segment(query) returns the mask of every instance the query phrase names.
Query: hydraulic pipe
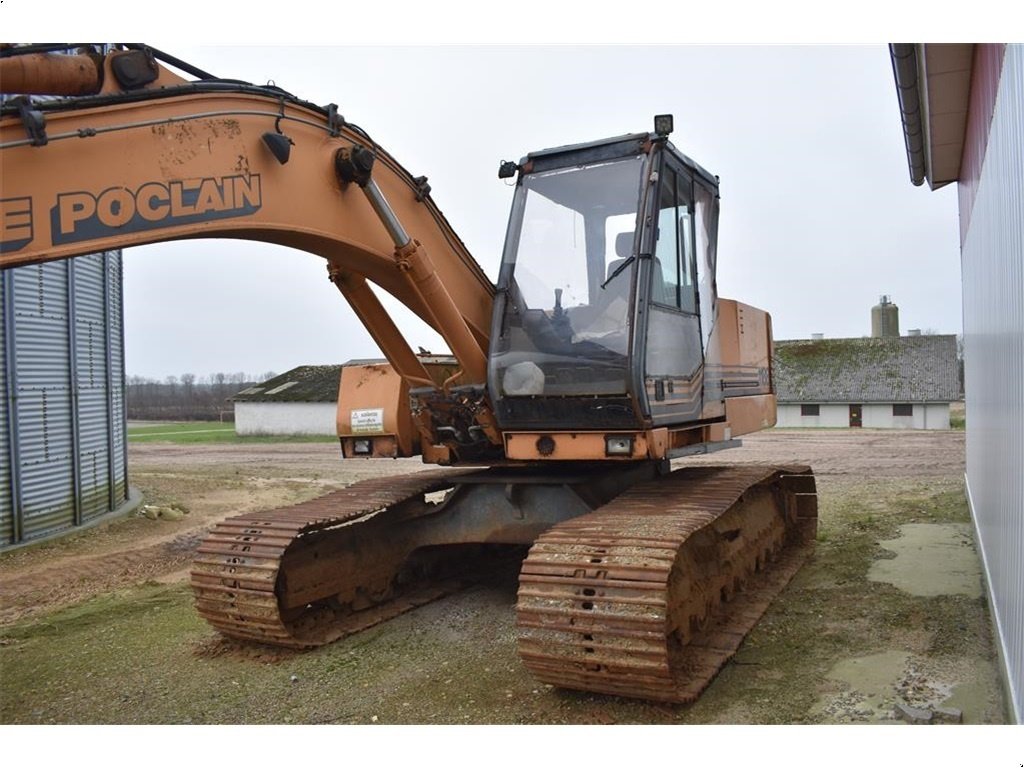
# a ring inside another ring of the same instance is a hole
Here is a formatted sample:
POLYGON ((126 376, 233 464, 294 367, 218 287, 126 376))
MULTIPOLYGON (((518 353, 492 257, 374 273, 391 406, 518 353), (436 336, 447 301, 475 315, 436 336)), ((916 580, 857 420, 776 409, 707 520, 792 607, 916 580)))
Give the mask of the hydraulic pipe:
POLYGON ((362 188, 375 212, 381 220, 398 250, 410 245, 411 239, 400 222, 375 182, 371 178, 362 188))
POLYGON ((478 343, 461 312, 439 277, 430 257, 419 243, 411 239, 387 202, 377 184, 370 178, 362 188, 371 205, 388 231, 396 247, 395 253, 396 261, 434 319, 436 328, 445 340, 465 373, 464 384, 483 384, 486 380, 487 366, 485 353, 478 343))

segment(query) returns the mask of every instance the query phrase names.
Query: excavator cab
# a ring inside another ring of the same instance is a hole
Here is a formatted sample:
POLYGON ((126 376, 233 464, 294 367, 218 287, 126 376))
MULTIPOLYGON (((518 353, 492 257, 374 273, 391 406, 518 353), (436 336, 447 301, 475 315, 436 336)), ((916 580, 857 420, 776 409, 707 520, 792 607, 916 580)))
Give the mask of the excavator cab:
POLYGON ((490 350, 489 389, 501 429, 640 430, 722 416, 713 396, 705 404, 704 374, 715 317, 715 249, 718 203, 718 180, 675 149, 663 133, 645 133, 531 153, 516 166, 518 177, 498 283, 490 350))

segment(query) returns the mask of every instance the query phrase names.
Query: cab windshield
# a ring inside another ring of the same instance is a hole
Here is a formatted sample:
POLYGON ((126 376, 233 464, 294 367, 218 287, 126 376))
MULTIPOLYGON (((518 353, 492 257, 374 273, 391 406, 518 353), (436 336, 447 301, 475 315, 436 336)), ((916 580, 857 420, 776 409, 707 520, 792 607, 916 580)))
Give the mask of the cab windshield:
POLYGON ((631 285, 636 265, 634 243, 644 155, 526 175, 517 194, 524 196, 515 210, 502 269, 511 270, 504 314, 494 360, 501 393, 508 396, 621 394, 627 391, 631 285))

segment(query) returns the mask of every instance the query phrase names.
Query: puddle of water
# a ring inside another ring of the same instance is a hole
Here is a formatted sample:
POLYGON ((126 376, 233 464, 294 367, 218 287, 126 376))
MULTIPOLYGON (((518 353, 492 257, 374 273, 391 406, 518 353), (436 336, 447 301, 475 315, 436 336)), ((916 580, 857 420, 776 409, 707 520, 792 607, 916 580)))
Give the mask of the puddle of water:
POLYGON ((904 675, 911 654, 900 651, 890 651, 882 653, 839 661, 827 674, 828 679, 846 684, 847 688, 843 693, 822 697, 813 708, 814 713, 826 722, 865 722, 876 723, 890 721, 893 706, 898 697, 896 687, 904 675))
POLYGON ((837 662, 827 674, 826 679, 840 684, 839 689, 822 695, 812 707, 810 714, 819 723, 842 723, 899 724, 903 722, 894 715, 894 705, 901 700, 914 707, 933 710, 939 707, 961 710, 964 724, 1005 723, 997 680, 987 662, 973 658, 927 660, 906 652, 894 650, 837 662))
POLYGON ((870 656, 849 659, 838 662, 828 674, 827 678, 847 683, 851 687, 872 698, 894 694, 894 681, 900 679, 909 657, 908 653, 897 651, 888 651, 870 656))
POLYGON ((917 523, 900 526, 900 538, 879 542, 885 549, 896 554, 894 559, 874 561, 867 576, 872 581, 889 583, 915 596, 962 595, 979 598, 982 594, 982 581, 980 561, 974 548, 969 525, 963 524, 940 524, 917 523))

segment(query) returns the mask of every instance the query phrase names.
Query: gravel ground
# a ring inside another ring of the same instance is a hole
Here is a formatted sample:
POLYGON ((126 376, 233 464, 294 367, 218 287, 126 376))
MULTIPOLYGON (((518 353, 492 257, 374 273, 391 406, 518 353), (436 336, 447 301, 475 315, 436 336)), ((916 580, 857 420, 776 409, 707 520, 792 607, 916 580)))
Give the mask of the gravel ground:
POLYGON ((69 538, 0 555, 0 659, 4 672, 3 723, 231 723, 476 724, 896 723, 895 705, 960 705, 965 722, 997 723, 1006 721, 985 600, 958 595, 919 597, 867 579, 872 562, 894 556, 879 544, 896 538, 903 523, 967 523, 962 483, 964 442, 963 432, 773 431, 745 438, 743 447, 686 463, 808 463, 815 469, 822 513, 817 551, 699 701, 690 706, 673 707, 555 689, 536 683, 520 665, 514 645, 515 564, 497 569, 487 581, 317 651, 296 653, 226 642, 195 616, 187 584, 187 569, 196 544, 215 521, 244 511, 296 503, 365 478, 423 470, 418 460, 342 462, 333 444, 176 445, 151 443, 130 445, 130 478, 152 504, 180 504, 189 511, 177 521, 132 517, 69 538))

